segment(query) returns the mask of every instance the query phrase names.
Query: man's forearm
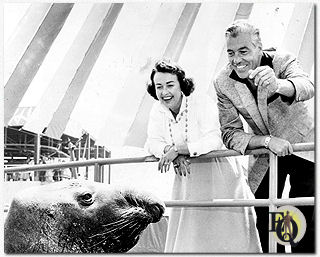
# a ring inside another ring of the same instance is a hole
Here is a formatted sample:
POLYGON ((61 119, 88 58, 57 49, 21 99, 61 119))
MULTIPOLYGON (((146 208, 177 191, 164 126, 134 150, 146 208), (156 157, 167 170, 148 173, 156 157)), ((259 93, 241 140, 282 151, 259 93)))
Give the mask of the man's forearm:
POLYGON ((265 146, 265 140, 267 136, 262 135, 264 136, 254 135, 256 136, 253 136, 250 140, 248 144, 247 149, 250 150, 263 147, 265 146))
POLYGON ((285 79, 277 79, 277 87, 276 93, 278 93, 287 97, 294 97, 296 92, 295 88, 292 82, 289 81, 285 79))
POLYGON ((254 135, 250 140, 247 146, 247 149, 250 150, 258 148, 265 147, 278 156, 284 156, 289 155, 293 153, 293 149, 291 143, 288 141, 284 139, 276 137, 266 136, 260 136, 254 135))

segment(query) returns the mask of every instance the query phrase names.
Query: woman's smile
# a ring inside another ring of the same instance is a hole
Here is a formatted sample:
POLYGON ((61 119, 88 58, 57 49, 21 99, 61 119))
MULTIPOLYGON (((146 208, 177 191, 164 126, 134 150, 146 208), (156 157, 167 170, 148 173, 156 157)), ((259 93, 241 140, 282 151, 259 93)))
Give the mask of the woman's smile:
POLYGON ((165 96, 161 98, 165 101, 168 102, 174 97, 172 96, 165 96))
POLYGON ((177 76, 176 74, 157 72, 154 77, 154 81, 156 90, 156 94, 161 103, 176 114, 179 112, 182 100, 182 93, 179 81, 178 82, 177 76))

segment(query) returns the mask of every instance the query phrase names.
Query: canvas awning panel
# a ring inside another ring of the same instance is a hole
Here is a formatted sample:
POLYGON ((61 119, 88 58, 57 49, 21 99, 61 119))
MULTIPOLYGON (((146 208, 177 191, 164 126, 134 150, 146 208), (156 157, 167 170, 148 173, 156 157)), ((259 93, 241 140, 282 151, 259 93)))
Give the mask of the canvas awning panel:
MULTIPOLYGON (((81 44, 75 44, 72 46, 81 46, 83 51, 76 50, 78 55, 79 64, 65 94, 51 120, 45 133, 48 136, 54 138, 60 138, 64 132, 70 117, 70 116, 83 89, 90 73, 105 43, 122 8, 123 4, 95 4, 83 27, 76 40, 77 42, 81 42, 81 44)), ((64 61, 66 63, 70 63, 74 61, 75 57, 73 54, 73 58, 64 61)))
POLYGON ((23 126, 29 118, 34 110, 36 108, 33 106, 29 107, 18 107, 14 115, 10 121, 8 125, 11 126, 23 126))
POLYGON ((74 78, 88 50, 105 16, 108 12, 110 4, 100 4, 97 9, 94 6, 86 4, 87 5, 81 5, 71 13, 72 17, 68 20, 66 25, 64 28, 64 37, 59 38, 57 45, 61 48, 55 49, 57 54, 64 50, 66 50, 59 55, 61 59, 54 59, 54 56, 51 56, 51 63, 60 60, 60 62, 57 62, 55 67, 51 67, 49 63, 45 63, 44 68, 51 69, 53 74, 50 80, 48 80, 44 77, 40 80, 47 84, 40 100, 33 114, 24 127, 24 129, 38 133, 42 133, 43 129, 48 126, 54 114, 60 106, 61 102, 74 78), (63 48, 63 43, 70 47, 66 49, 63 48), (68 37, 69 33, 73 33, 72 37, 68 37), (69 42, 63 40, 67 38, 69 42), (80 20, 78 16, 82 16, 80 20))
POLYGON ((15 68, 4 88, 4 104, 5 108, 4 117, 4 124, 7 125, 18 107, 20 102, 43 61, 51 46, 61 29, 73 6, 73 4, 53 4, 47 14, 25 52, 15 68))
POLYGON ((4 4, 4 15, 16 15, 16 20, 10 22, 5 24, 4 29, 4 40, 9 43, 4 44, 4 56, 5 60, 4 71, 4 79, 5 85, 13 72, 17 64, 22 57, 27 48, 38 30, 40 25, 46 16, 52 4, 48 3, 36 3, 32 4, 28 3, 21 4, 4 4), (14 33, 7 33, 13 30, 14 27, 14 33), (9 9, 14 8, 14 13, 9 9), (14 26, 13 29, 9 27, 14 26))

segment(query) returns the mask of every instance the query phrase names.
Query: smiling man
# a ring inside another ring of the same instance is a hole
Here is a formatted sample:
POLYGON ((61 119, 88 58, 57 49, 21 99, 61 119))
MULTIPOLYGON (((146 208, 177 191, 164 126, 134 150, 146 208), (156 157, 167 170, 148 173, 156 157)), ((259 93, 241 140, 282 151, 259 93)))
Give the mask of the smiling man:
MULTIPOLYGON (((246 20, 237 20, 227 28, 225 33, 229 63, 216 77, 214 84, 218 99, 219 118, 220 122, 223 142, 229 148, 244 154, 246 150, 264 147, 270 150, 278 156, 278 192, 280 197, 287 174, 290 174, 290 182, 291 186, 290 197, 305 197, 314 196, 314 163, 293 154, 292 143, 314 142, 314 122, 308 111, 304 101, 314 97, 314 87, 308 76, 302 69, 296 57, 288 53, 280 53, 274 49, 262 50, 262 46, 259 29, 246 20), (245 132, 243 126, 240 115, 244 118, 250 128, 250 132, 245 132)), ((268 177, 267 173, 269 169, 268 155, 253 156, 248 171, 248 182, 257 199, 263 199, 268 198, 268 177)), ((306 235, 291 252, 314 252, 314 208, 311 206, 299 207, 305 216, 308 223, 306 235)), ((257 224, 260 234, 263 251, 268 252, 268 208, 256 208, 257 216, 257 224)))

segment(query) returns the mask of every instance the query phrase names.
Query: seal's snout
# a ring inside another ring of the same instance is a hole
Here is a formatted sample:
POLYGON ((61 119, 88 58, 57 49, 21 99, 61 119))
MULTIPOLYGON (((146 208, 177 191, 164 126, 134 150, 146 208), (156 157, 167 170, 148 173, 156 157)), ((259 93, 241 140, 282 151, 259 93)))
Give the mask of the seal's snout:
POLYGON ((148 213, 151 218, 151 223, 155 223, 159 221, 162 217, 164 213, 165 209, 165 207, 163 203, 159 200, 152 198, 144 196, 146 195, 141 195, 133 194, 130 192, 126 192, 125 197, 126 200, 131 206, 140 208, 144 209, 145 212, 148 213))
POLYGON ((160 220, 162 217, 164 213, 165 209, 165 208, 162 204, 156 203, 154 204, 152 204, 149 209, 148 212, 152 214, 153 220, 152 218, 152 223, 156 223, 156 222, 160 221, 160 220))

